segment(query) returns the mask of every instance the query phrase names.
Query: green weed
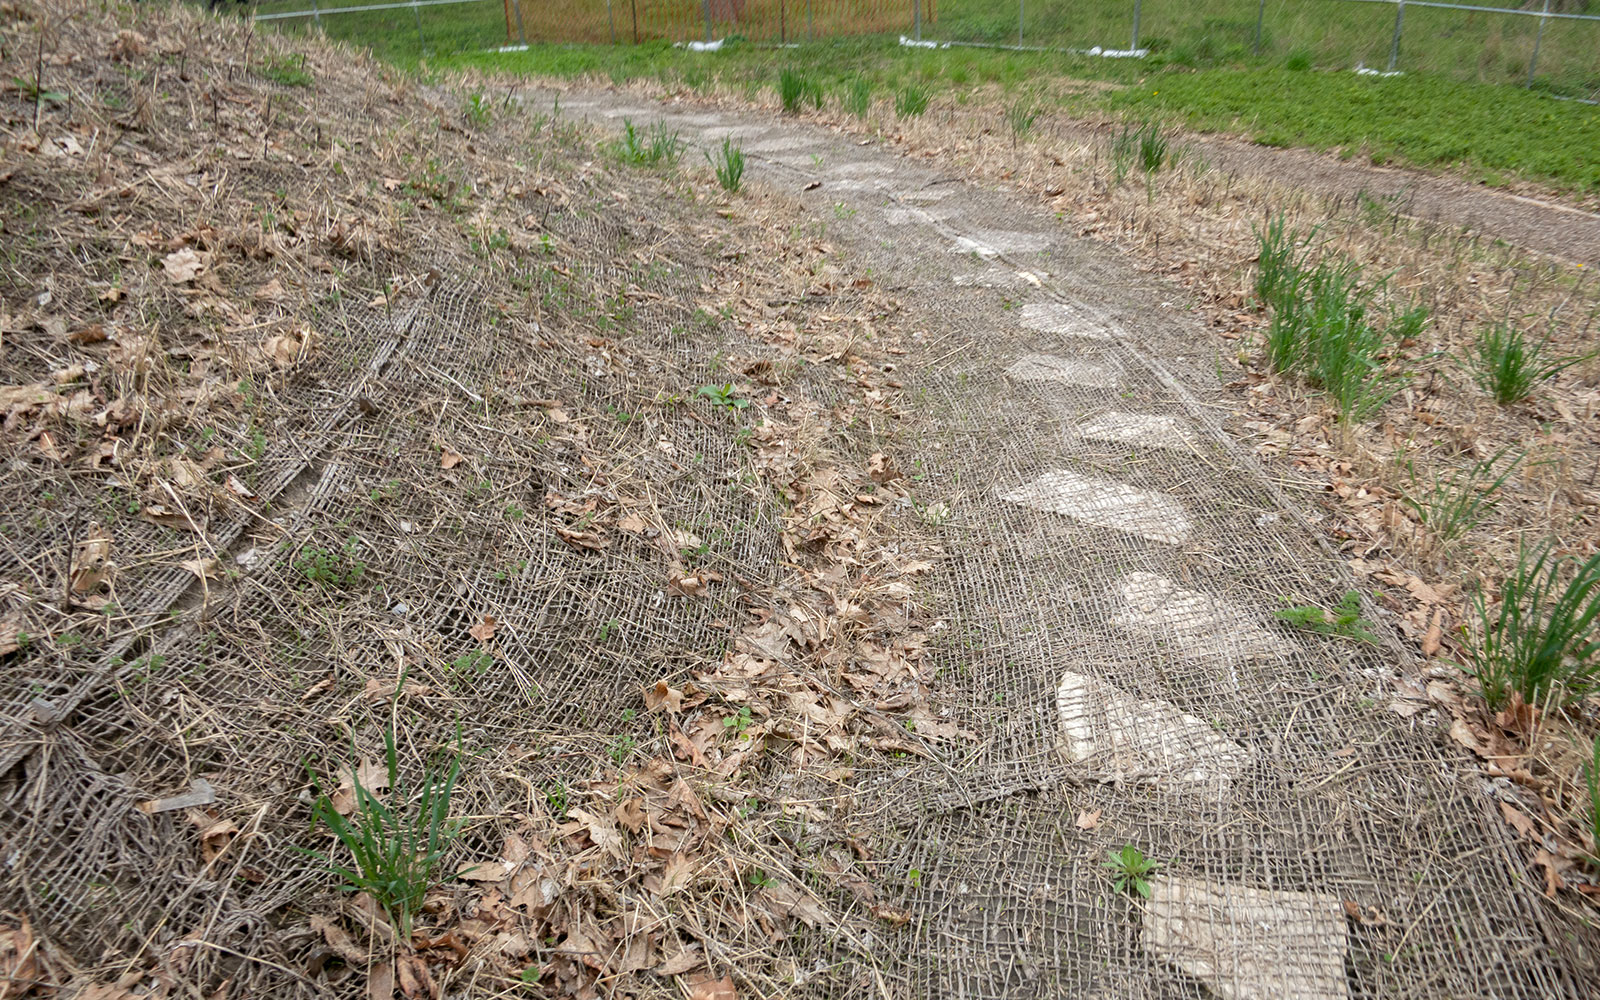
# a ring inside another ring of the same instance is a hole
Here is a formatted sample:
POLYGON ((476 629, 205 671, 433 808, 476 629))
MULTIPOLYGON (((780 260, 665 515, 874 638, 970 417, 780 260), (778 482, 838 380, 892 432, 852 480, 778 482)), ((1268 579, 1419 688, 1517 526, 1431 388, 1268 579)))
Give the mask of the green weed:
POLYGON ((864 77, 856 76, 846 86, 841 100, 844 108, 847 112, 858 118, 865 118, 870 110, 873 87, 871 81, 864 77))
POLYGON ((1498 604, 1491 605, 1481 590, 1475 597, 1470 672, 1477 680, 1485 700, 1493 710, 1502 707, 1514 691, 1528 704, 1538 705, 1550 700, 1559 707, 1579 701, 1600 685, 1600 640, 1594 633, 1600 613, 1600 553, 1581 563, 1572 556, 1556 556, 1553 541, 1535 548, 1520 550, 1516 569, 1502 583, 1498 604))
POLYGON ((314 546, 303 546, 292 562, 293 568, 309 582, 323 587, 349 589, 359 586, 365 579, 367 566, 359 557, 359 543, 352 537, 347 539, 340 549, 335 550, 314 546))
POLYGON ((724 138, 717 157, 713 158, 710 153, 705 154, 708 162, 712 165, 719 183, 724 190, 734 194, 742 187, 742 179, 745 168, 745 157, 740 147, 733 145, 731 138, 724 138))
POLYGON ((481 93, 472 93, 468 98, 464 109, 466 118, 469 124, 475 126, 481 126, 487 123, 490 119, 492 107, 491 102, 481 93))
MULTIPOLYGON (((1281 211, 1270 218, 1264 230, 1252 227, 1258 244, 1258 253, 1255 289, 1259 300, 1266 305, 1277 308, 1298 295, 1300 273, 1304 271, 1309 260, 1311 243, 1316 233, 1315 227, 1303 234, 1288 228, 1284 215, 1281 211)), ((1274 368, 1282 370, 1282 366, 1274 360, 1274 368)))
POLYGON ((1504 406, 1523 401, 1531 396, 1536 386, 1569 367, 1592 358, 1595 354, 1548 357, 1544 355, 1550 341, 1549 335, 1536 343, 1530 343, 1524 332, 1507 323, 1499 323, 1480 334, 1471 359, 1471 366, 1476 382, 1500 405, 1504 406))
POLYGON ((1146 899, 1152 897, 1148 877, 1161 867, 1160 863, 1148 858, 1137 848, 1131 845, 1126 845, 1119 851, 1108 852, 1109 860, 1102 865, 1112 872, 1114 890, 1119 893, 1132 892, 1146 899))
POLYGON ((1419 336, 1428 321, 1428 312, 1419 306, 1391 316, 1381 331, 1371 320, 1377 288, 1362 288, 1360 267, 1347 260, 1309 261, 1312 233, 1300 234, 1285 229, 1280 215, 1256 233, 1258 249, 1257 293, 1273 310, 1264 345, 1270 367, 1281 373, 1297 373, 1332 397, 1343 420, 1366 420, 1406 385, 1407 376, 1390 374, 1381 356, 1395 343, 1419 336))
POLYGON ((903 119, 920 116, 926 112, 930 99, 930 94, 926 87, 918 84, 909 84, 896 91, 895 102, 896 117, 903 119))
POLYGON ((310 87, 314 79, 306 68, 306 56, 285 54, 270 59, 262 68, 262 75, 280 85, 299 87, 310 87))
POLYGON ((736 737, 743 735, 745 731, 752 723, 752 715, 749 706, 742 706, 736 714, 723 719, 723 724, 726 730, 736 737))
POLYGON ((416 795, 400 779, 394 731, 385 731, 385 757, 388 795, 363 785, 358 773, 352 775, 354 806, 349 817, 340 814, 308 763, 305 769, 318 796, 313 807, 313 824, 323 822, 352 857, 349 865, 339 863, 329 854, 300 849, 330 872, 344 880, 344 891, 365 892, 387 914, 400 942, 410 941, 413 919, 428 892, 438 881, 439 863, 459 835, 462 824, 449 818, 451 798, 459 772, 459 755, 453 757, 445 775, 427 772, 416 795))
POLYGON ((1040 108, 1030 101, 1020 100, 1008 106, 1005 113, 1005 118, 1011 133, 1013 148, 1029 136, 1042 112, 1040 108))
POLYGON ((674 166, 682 156, 685 144, 676 132, 669 131, 665 123, 658 122, 646 132, 640 132, 629 119, 624 119, 624 135, 612 145, 615 156, 626 163, 642 166, 674 166))
POLYGON ((824 96, 821 82, 799 71, 785 68, 781 71, 779 77, 778 91, 783 110, 790 114, 798 114, 804 104, 808 103, 818 110, 823 106, 824 96))
POLYGON ((695 396, 708 399, 713 406, 736 409, 742 409, 749 406, 749 400, 735 395, 735 387, 731 382, 721 385, 711 384, 700 387, 695 396))
POLYGON ((1514 456, 1509 462, 1501 463, 1510 451, 1509 447, 1465 470, 1454 470, 1442 476, 1436 471, 1427 482, 1419 480, 1414 465, 1408 461, 1407 466, 1412 488, 1401 500, 1416 513, 1419 521, 1439 545, 1448 546, 1472 530, 1494 506, 1494 495, 1515 471, 1525 457, 1525 453, 1514 456))
MULTIPOLYGON (((1370 643, 1375 645, 1380 644, 1380 639, 1372 630, 1372 623, 1362 615, 1359 592, 1352 590, 1346 592, 1330 614, 1318 605, 1291 605, 1274 613, 1274 617, 1295 627, 1318 633, 1370 643)), ((1291 603, 1285 598, 1285 604, 1291 603)))

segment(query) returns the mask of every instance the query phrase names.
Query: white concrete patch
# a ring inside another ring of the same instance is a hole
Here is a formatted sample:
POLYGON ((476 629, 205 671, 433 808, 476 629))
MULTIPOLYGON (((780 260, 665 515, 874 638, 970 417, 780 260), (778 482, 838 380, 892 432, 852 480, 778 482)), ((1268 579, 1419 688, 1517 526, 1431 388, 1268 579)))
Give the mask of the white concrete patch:
POLYGON ((890 186, 892 182, 882 179, 864 179, 848 178, 840 180, 830 181, 826 186, 828 190, 837 191, 876 192, 884 190, 890 186))
POLYGON ((950 249, 950 253, 963 254, 974 254, 984 259, 993 259, 1001 255, 1002 251, 994 246, 965 237, 957 237, 950 249))
POLYGON ((1114 443, 1180 451, 1191 451, 1199 446, 1199 437, 1187 422, 1177 416, 1116 412, 1108 412, 1078 425, 1075 430, 1083 438, 1114 443))
POLYGON ((1088 317, 1082 310, 1064 303, 1030 303, 1020 307, 1019 322, 1026 328, 1043 332, 1070 335, 1092 339, 1105 340, 1114 339, 1114 335, 1109 329, 1088 317))
POLYGON ((812 145, 810 141, 803 136, 782 136, 756 143, 749 147, 747 151, 758 153, 776 153, 806 148, 812 145))
POLYGON ((941 201, 949 196, 954 188, 947 186, 943 186, 899 192, 895 197, 899 200, 915 204, 926 204, 941 201))
POLYGON ((958 287, 974 287, 991 288, 1008 287, 1015 282, 1010 273, 996 269, 989 272, 956 274, 952 276, 952 283, 958 287))
POLYGON ((745 140, 765 134, 766 128, 759 126, 733 126, 722 125, 706 127, 700 131, 699 136, 704 141, 720 143, 724 139, 732 139, 737 146, 740 140, 745 140))
POLYGON ((1114 625, 1133 632, 1158 635, 1169 640, 1173 654, 1185 658, 1261 659, 1283 657, 1295 651, 1296 646, 1263 627, 1250 612, 1223 598, 1185 589, 1172 580, 1150 573, 1134 572, 1120 580, 1119 589, 1126 608, 1111 619, 1114 625))
MULTIPOLYGON (((948 219, 956 214, 956 209, 940 206, 932 208, 884 208, 885 223, 892 226, 928 224, 948 219)), ((978 276, 963 275, 957 276, 956 285, 969 284, 974 282, 964 282, 959 278, 970 278, 978 276)), ((1001 281, 1005 280, 1006 276, 1001 274, 1001 281)))
POLYGON ((826 164, 826 172, 832 175, 837 175, 845 177, 858 177, 881 176, 893 173, 893 168, 885 164, 865 161, 826 164))
POLYGON ((1014 231, 978 231, 974 236, 982 243, 996 248, 1005 253, 1039 252, 1048 248, 1052 242, 1050 237, 1044 234, 1014 231))
POLYGON ((1015 380, 1027 382, 1053 382, 1100 388, 1112 388, 1119 384, 1115 374, 1104 365, 1072 358, 1040 354, 1031 354, 1020 358, 1006 369, 1006 374, 1015 380))
POLYGON ((634 121, 635 125, 640 124, 642 120, 649 120, 654 113, 648 109, 626 106, 603 109, 598 113, 603 117, 609 119, 627 118, 634 121))
POLYGON ((1235 885, 1210 885, 1199 879, 1163 876, 1150 880, 1151 897, 1144 909, 1142 941, 1146 952, 1197 979, 1222 1000, 1349 1000, 1345 961, 1349 946, 1348 925, 1341 901, 1334 896, 1296 891, 1270 891, 1235 885))
POLYGON ((1067 671, 1057 689, 1057 708, 1065 739, 1062 751, 1069 762, 1084 766, 1096 780, 1104 782, 1134 781, 1153 785, 1171 792, 1225 792, 1249 761, 1248 751, 1219 734, 1202 720, 1164 701, 1139 699, 1102 680, 1067 671))
POLYGON ((1138 490, 1111 479, 1086 476, 1064 469, 1046 473, 1029 484, 1001 494, 1002 499, 1033 509, 1062 515, 1087 524, 1119 530, 1155 541, 1174 545, 1186 542, 1194 529, 1181 503, 1170 496, 1138 490))

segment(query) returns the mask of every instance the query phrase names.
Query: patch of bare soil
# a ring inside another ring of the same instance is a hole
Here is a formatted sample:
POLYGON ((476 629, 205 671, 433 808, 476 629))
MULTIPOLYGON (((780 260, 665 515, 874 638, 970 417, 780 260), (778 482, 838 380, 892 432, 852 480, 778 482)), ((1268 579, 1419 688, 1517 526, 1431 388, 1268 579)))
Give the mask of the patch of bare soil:
POLYGON ((1209 136, 1192 139, 1195 149, 1214 169, 1231 174, 1267 179, 1314 193, 1327 201, 1342 201, 1363 198, 1402 214, 1405 218, 1440 228, 1457 228, 1467 235, 1591 268, 1600 266, 1600 215, 1584 207, 1566 204, 1544 191, 1497 190, 1449 176, 1409 169, 1379 166, 1306 150, 1276 149, 1237 139, 1209 136))

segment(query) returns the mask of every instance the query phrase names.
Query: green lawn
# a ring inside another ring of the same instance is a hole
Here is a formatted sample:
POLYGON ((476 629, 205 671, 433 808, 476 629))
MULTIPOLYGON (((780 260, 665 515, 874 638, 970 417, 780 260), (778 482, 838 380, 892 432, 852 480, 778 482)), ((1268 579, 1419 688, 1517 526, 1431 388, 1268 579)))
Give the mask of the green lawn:
POLYGON ((1157 74, 1108 98, 1108 104, 1138 117, 1172 117, 1198 130, 1239 131, 1266 145, 1338 149, 1379 162, 1396 160, 1427 166, 1465 168, 1470 175, 1493 182, 1513 173, 1578 191, 1600 191, 1600 107, 1553 100, 1520 88, 1461 82, 1422 74, 1380 79, 1347 72, 1296 72, 1280 69, 1157 74))

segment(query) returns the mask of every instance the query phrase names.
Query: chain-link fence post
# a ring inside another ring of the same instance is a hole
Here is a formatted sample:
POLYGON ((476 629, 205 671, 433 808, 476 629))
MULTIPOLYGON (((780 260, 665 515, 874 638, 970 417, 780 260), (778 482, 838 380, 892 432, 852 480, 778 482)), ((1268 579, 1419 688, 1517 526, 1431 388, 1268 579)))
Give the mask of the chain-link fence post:
POLYGON ((807 42, 814 41, 813 3, 813 0, 807 0, 806 10, 807 12, 807 42))
POLYGON ((315 25, 320 34, 322 27, 320 17, 320 13, 317 0, 312 0, 311 6, 315 25))
POLYGON ((1543 36, 1548 18, 1548 14, 1550 5, 1549 0, 1544 0, 1534 46, 1530 62, 1527 81, 1527 85, 1530 89, 1533 84, 1543 36))
POLYGON ((607 0, 608 29, 610 37, 610 41, 612 45, 616 45, 616 34, 613 9, 613 0, 607 0))
POLYGON ((1264 16, 1264 12, 1266 0, 1259 0, 1257 21, 1255 29, 1253 48, 1253 54, 1259 56, 1261 49, 1264 16))
POLYGON ((921 0, 913 0, 914 35, 914 39, 918 41, 922 40, 921 21, 922 23, 921 10, 921 0))
POLYGON ((702 0, 702 4, 705 22, 705 41, 709 43, 712 39, 712 19, 709 4, 710 0, 702 0))
POLYGON ((1139 47, 1139 40, 1142 0, 1135 0, 1133 15, 1132 32, 1132 36, 1130 48, 1133 51, 1137 51, 1139 47))
POLYGON ((1019 0, 1018 32, 1017 36, 1019 49, 1024 43, 1024 34, 1025 0, 1019 0))
POLYGON ((1405 0, 1397 0, 1397 11, 1388 66, 1388 71, 1393 72, 1396 68, 1401 41, 1403 24, 1405 0))
POLYGON ((426 56, 426 45, 420 18, 420 9, 416 0, 412 0, 411 5, 413 12, 415 25, 419 40, 419 49, 424 57, 426 56))
POLYGON ((523 20, 521 8, 522 0, 511 0, 511 2, 515 16, 517 32, 520 45, 525 49, 528 45, 523 24, 523 20))

